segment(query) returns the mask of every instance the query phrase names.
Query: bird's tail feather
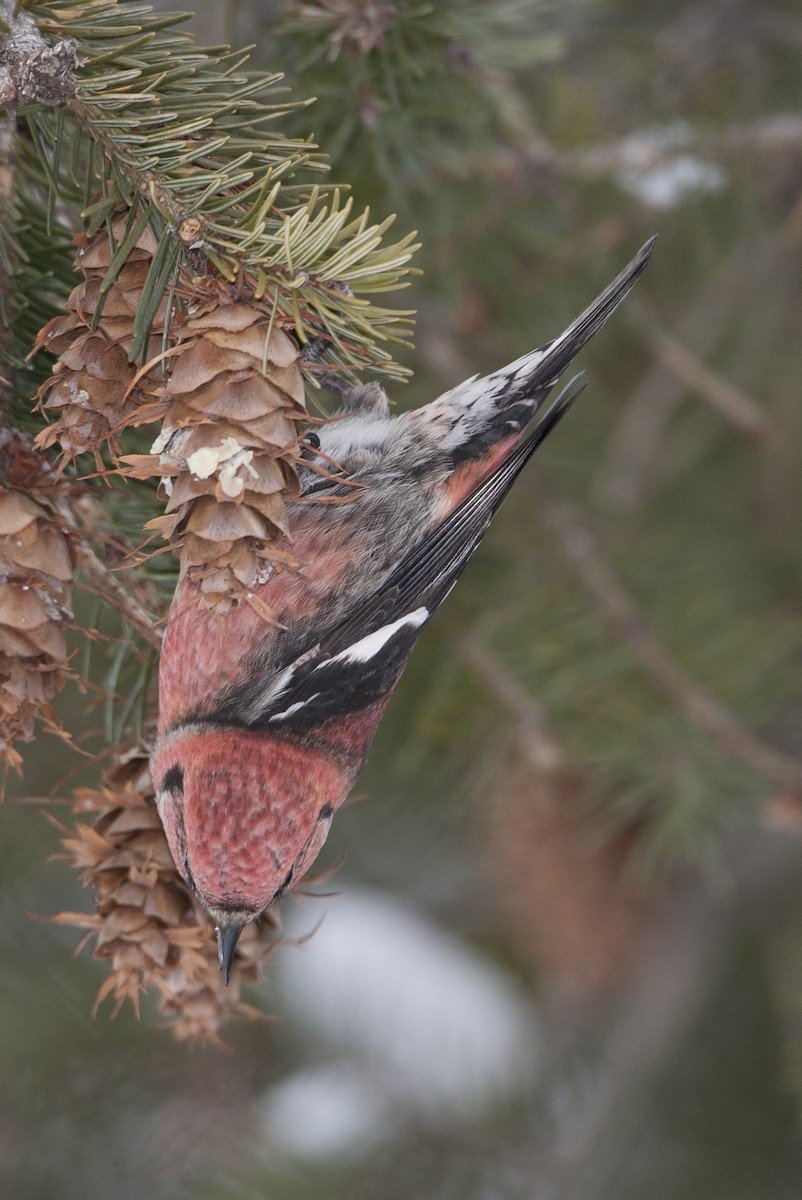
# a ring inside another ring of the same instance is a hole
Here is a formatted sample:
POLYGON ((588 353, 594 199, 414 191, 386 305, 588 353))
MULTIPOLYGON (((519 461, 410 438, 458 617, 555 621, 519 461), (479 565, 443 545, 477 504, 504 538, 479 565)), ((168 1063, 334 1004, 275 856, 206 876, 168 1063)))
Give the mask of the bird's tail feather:
POLYGON ((656 238, 651 238, 610 284, 557 338, 485 377, 474 376, 445 394, 425 409, 428 421, 437 422, 442 446, 451 453, 454 463, 479 457, 493 444, 506 435, 524 429, 545 400, 558 378, 580 351, 605 323, 626 296, 649 262, 656 238))
POLYGON ((619 274, 599 295, 558 337, 538 350, 532 351, 491 376, 514 378, 514 392, 528 392, 552 385, 575 357, 602 327, 624 299, 650 261, 656 238, 652 237, 619 274))

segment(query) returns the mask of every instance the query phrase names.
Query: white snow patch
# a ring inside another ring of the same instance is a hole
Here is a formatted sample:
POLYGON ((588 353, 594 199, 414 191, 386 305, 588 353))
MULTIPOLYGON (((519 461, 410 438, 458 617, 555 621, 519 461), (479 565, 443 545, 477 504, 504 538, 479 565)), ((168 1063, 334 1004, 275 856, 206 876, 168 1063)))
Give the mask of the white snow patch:
POLYGON ((156 438, 151 446, 150 453, 156 455, 162 455, 173 437, 176 431, 172 431, 167 429, 163 429, 156 438))
POLYGON ((389 1124, 387 1099, 361 1070, 349 1063, 334 1063, 296 1072, 269 1090, 262 1103, 261 1122, 264 1136, 286 1152, 306 1159, 341 1157, 364 1153, 386 1133, 389 1124))
MULTIPOLYGON (((347 893, 325 901, 327 918, 302 949, 279 949, 274 959, 287 1020, 296 1019, 306 1038, 312 1032, 331 1051, 360 1068, 366 1085, 386 1096, 390 1121, 424 1118, 433 1127, 474 1119, 503 1100, 518 1096, 530 1086, 536 1073, 538 1042, 535 1010, 517 983, 505 972, 463 942, 392 896, 349 887, 347 893)), ((309 933, 309 910, 287 913, 289 937, 309 933)), ((328 1137, 325 1128, 317 1131, 320 1138, 328 1137)), ((339 1120, 333 1108, 330 1119, 339 1120)))
POLYGON ((588 166, 598 169, 612 169, 620 186, 656 208, 669 209, 679 205, 689 194, 716 191, 726 186, 727 176, 720 166, 700 158, 692 152, 697 138, 688 122, 678 121, 637 130, 612 148, 603 146, 585 153, 584 159, 588 166))
POLYGON ((619 173, 618 179, 623 188, 655 208, 666 209, 675 208, 689 193, 711 193, 722 189, 727 183, 725 172, 717 165, 689 155, 681 155, 646 171, 631 171, 619 173))
POLYGON ((244 482, 234 478, 240 467, 244 467, 254 478, 257 474, 251 466, 253 451, 245 448, 234 437, 226 437, 216 446, 203 447, 188 456, 186 461, 189 470, 199 479, 207 479, 218 470, 221 483, 226 494, 235 495, 245 487, 244 482), (230 488, 239 483, 238 491, 227 491, 226 483, 230 488))

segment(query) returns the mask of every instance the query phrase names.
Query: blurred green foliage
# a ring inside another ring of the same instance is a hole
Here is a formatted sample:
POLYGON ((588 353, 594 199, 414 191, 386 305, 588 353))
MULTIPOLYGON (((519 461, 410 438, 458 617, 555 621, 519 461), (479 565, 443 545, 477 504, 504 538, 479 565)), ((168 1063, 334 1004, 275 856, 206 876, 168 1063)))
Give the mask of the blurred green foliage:
MULTIPOLYGON (((746 728, 791 758, 800 755, 802 615, 799 602, 802 319, 802 22, 791 6, 758 0, 572 2, 555 7, 491 2, 250 4, 229 7, 231 29, 257 30, 260 63, 319 101, 288 119, 287 135, 314 137, 332 160, 332 171, 379 220, 393 210, 421 234, 423 275, 403 298, 419 310, 412 383, 392 395, 399 406, 417 406, 473 372, 493 369, 558 332, 652 232, 660 235, 654 262, 625 309, 583 355, 588 391, 532 468, 571 501, 654 636, 683 674, 721 702, 746 728), (761 438, 745 431, 661 355, 644 330, 644 311, 711 371, 745 395, 773 432, 761 438)), ((513 750, 515 720, 460 653, 460 633, 469 628, 542 707, 568 762, 586 778, 588 842, 602 845, 634 827, 632 873, 659 893, 662 879, 684 880, 692 864, 714 862, 731 834, 753 828, 788 788, 720 744, 688 716, 613 631, 539 511, 541 490, 524 478, 444 611, 426 634, 391 706, 357 791, 368 795, 337 816, 327 855, 349 857, 334 886, 356 879, 416 897, 440 922, 493 952, 539 995, 551 981, 521 957, 484 856, 485 821, 513 750)), ((233 1030, 234 1058, 176 1048, 124 1014, 112 1025, 86 1016, 101 968, 69 957, 71 935, 23 916, 83 904, 64 867, 43 864, 57 839, 33 808, 8 803, 0 812, 4 970, 0 994, 0 1180, 18 1200, 104 1195, 215 1200, 393 1197, 528 1200, 552 1197, 546 1170, 559 1142, 564 1085, 450 1135, 404 1125, 354 1161, 301 1162, 264 1149, 255 1116, 264 1088, 316 1057, 301 1031, 269 1025, 233 1030)), ((637 1115, 584 1161, 585 1175, 568 1199, 791 1200, 802 1187, 802 1161, 787 1067, 799 1018, 801 895, 789 881, 769 909, 738 916, 700 986, 706 996, 632 1100, 637 1115)), ((25 791, 41 794, 69 769, 59 746, 42 741, 29 752, 25 791)), ((551 1027, 555 1043, 571 1042, 582 1019, 598 1038, 608 1010, 578 1011, 567 1003, 551 1027)), ((151 503, 144 494, 107 511, 133 532, 151 503)), ((63 708, 81 709, 86 700, 71 693, 63 708)))

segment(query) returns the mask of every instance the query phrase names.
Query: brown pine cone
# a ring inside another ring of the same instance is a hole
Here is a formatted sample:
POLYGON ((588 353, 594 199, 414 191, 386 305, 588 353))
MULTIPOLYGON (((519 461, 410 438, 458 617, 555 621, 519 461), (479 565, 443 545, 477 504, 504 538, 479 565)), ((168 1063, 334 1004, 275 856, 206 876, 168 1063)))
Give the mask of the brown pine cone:
MULTIPOLYGON (((9 486, 0 487, 0 757, 17 770, 22 762, 14 741, 32 741, 36 717, 42 718, 53 733, 62 730, 48 703, 66 679, 68 654, 62 622, 71 616, 72 551, 47 504, 36 500, 28 492, 9 486)), ((0 465, 11 449, 7 444, 0 452, 0 465)), ((9 473, 3 469, 2 474, 7 480, 9 473)))
MULTIPOLYGON (((62 450, 62 465, 84 451, 96 450, 103 442, 110 441, 132 414, 158 399, 165 381, 158 366, 137 379, 139 367, 128 359, 134 336, 134 319, 142 299, 143 287, 158 243, 148 227, 137 240, 104 298, 100 287, 115 254, 104 225, 94 236, 79 235, 75 267, 85 276, 67 299, 68 314, 52 319, 38 334, 35 350, 44 348, 59 356, 52 374, 39 391, 41 410, 58 418, 38 435, 35 444, 44 449, 58 443, 62 450), (102 303, 101 315, 93 331, 95 314, 102 303)), ((155 314, 147 351, 148 360, 160 354, 167 309, 166 295, 155 314)), ((115 246, 126 238, 127 211, 122 211, 113 219, 112 228, 115 246)))
POLYGON ((58 856, 80 872, 81 883, 96 890, 97 910, 92 913, 60 913, 53 920, 88 930, 78 948, 93 940, 93 957, 109 960, 111 972, 99 990, 95 1008, 111 993, 115 998, 114 1016, 128 999, 138 1014, 141 993, 155 988, 160 1009, 176 1039, 222 1043, 219 1037, 220 1026, 233 1017, 259 1018, 262 1014, 239 999, 242 982, 256 982, 276 940, 277 917, 269 912, 247 926, 239 941, 228 988, 218 968, 215 938, 208 918, 175 869, 155 805, 146 751, 134 747, 120 751, 114 765, 105 773, 102 788, 77 790, 74 811, 90 820, 63 829, 63 853, 58 856))
POLYGON ((298 346, 285 332, 272 325, 270 308, 262 302, 216 297, 202 305, 185 323, 176 343, 181 348, 165 391, 169 406, 151 456, 126 456, 129 473, 137 477, 160 476, 168 501, 166 515, 148 524, 179 546, 183 569, 199 580, 208 605, 224 611, 255 586, 272 563, 289 561, 271 544, 288 532, 285 499, 297 495, 298 424, 307 420, 298 346))

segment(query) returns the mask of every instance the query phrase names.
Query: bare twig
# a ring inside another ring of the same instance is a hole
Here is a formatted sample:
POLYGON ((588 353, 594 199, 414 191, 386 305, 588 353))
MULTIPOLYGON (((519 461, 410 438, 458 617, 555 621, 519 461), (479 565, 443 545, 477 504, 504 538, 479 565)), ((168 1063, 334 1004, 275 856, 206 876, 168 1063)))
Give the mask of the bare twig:
POLYGON ((75 542, 76 563, 91 583, 94 591, 100 595, 118 610, 128 623, 140 633, 156 650, 160 649, 162 638, 153 618, 92 550, 82 533, 79 530, 75 542))
POLYGON ((0 14, 9 31, 0 50, 0 105, 13 110, 21 105, 37 103, 49 106, 62 105, 76 94, 75 69, 77 65, 77 43, 72 39, 65 39, 53 45, 46 42, 34 21, 25 12, 15 12, 15 4, 1 3, 0 14))
POLYGON ((727 754, 743 762, 771 781, 795 792, 802 790, 802 763, 764 743, 734 716, 717 698, 686 676, 649 628, 634 602, 601 552, 595 538, 568 503, 549 489, 540 487, 541 514, 556 536, 562 552, 571 564, 579 580, 590 594, 622 642, 663 691, 669 695, 692 722, 714 738, 727 754))
POLYGON ((644 335, 659 362, 681 382, 694 390, 729 422, 742 431, 761 440, 777 441, 779 431, 774 421, 753 399, 708 366, 676 336, 663 329, 644 302, 635 300, 627 308, 626 315, 632 325, 644 335))
MULTIPOLYGON (((796 112, 778 112, 751 122, 733 123, 712 134, 698 132, 689 123, 678 121, 655 128, 646 128, 610 142, 586 145, 570 150, 559 149, 548 139, 532 116, 531 106, 509 78, 499 73, 494 73, 485 80, 486 89, 494 102, 497 114, 514 146, 527 164, 541 173, 546 171, 553 176, 575 179, 592 179, 618 175, 645 174, 688 154, 703 159, 724 159, 742 155, 746 152, 787 154, 802 151, 802 117, 796 112)), ((476 165, 484 174, 491 159, 476 165)))
POLYGON ((563 765, 564 755, 556 736, 540 706, 486 644, 472 634, 465 631, 457 640, 461 656, 500 704, 516 720, 515 736, 523 756, 537 772, 552 771, 563 765))
POLYGON ((581 149, 567 158, 576 174, 601 175, 633 171, 647 172, 682 155, 692 154, 704 158, 724 158, 749 151, 767 153, 790 153, 802 149, 802 117, 796 113, 777 113, 754 122, 734 123, 711 135, 697 133, 690 125, 680 122, 654 131, 650 129, 634 133, 611 143, 581 149))
MULTIPOLYGON (((666 454, 666 432, 685 389, 675 375, 667 373, 659 362, 646 371, 619 414, 596 478, 596 495, 604 507, 618 511, 634 508, 652 488, 664 478, 663 464, 666 454)), ((677 337, 701 359, 710 355, 720 341, 733 313, 745 303, 745 292, 752 294, 764 286, 766 274, 774 268, 774 255, 779 252, 778 240, 768 237, 763 244, 737 247, 712 277, 693 295, 689 296, 684 315, 678 325, 677 337)))
POLYGON ((92 548, 82 521, 79 516, 85 501, 80 498, 74 499, 70 502, 62 498, 57 503, 56 507, 72 537, 77 564, 91 584, 95 592, 109 602, 148 643, 156 649, 160 649, 162 638, 155 619, 124 584, 98 556, 92 548))

